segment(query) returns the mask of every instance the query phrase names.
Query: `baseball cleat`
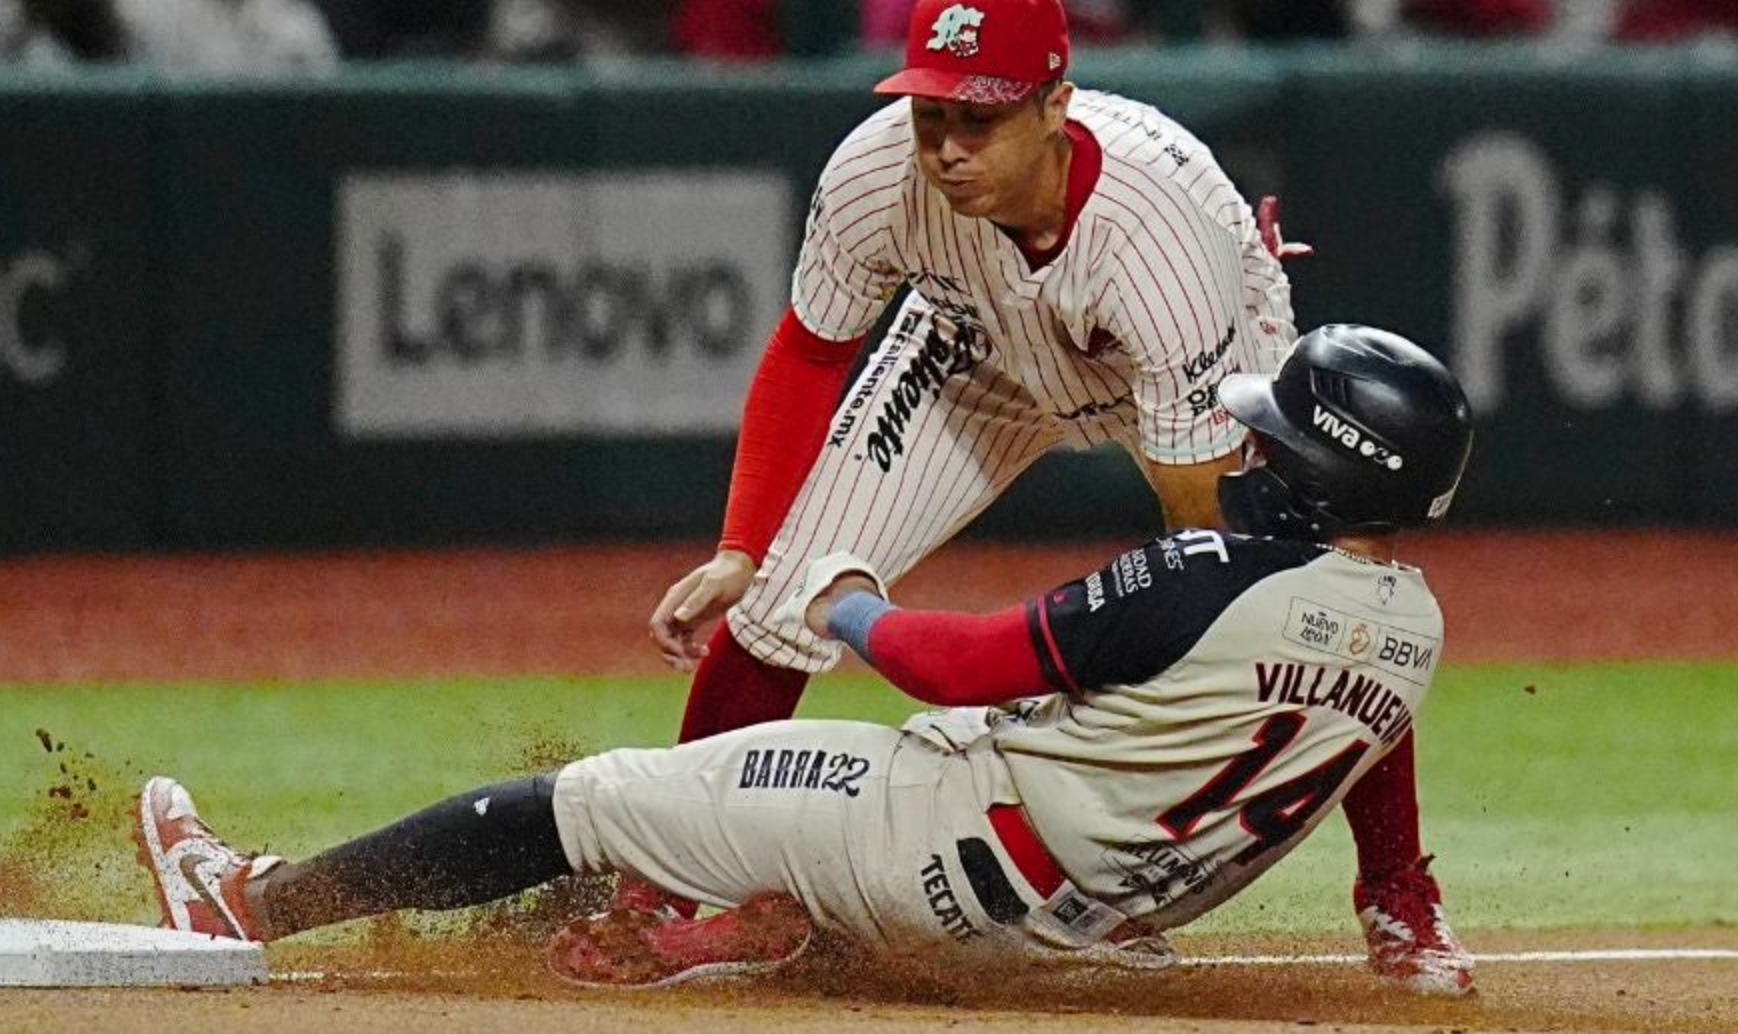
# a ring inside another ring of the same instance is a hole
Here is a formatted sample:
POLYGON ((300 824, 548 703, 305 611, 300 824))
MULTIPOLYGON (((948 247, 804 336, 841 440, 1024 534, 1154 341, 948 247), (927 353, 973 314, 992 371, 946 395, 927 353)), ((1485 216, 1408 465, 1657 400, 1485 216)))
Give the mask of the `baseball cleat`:
POLYGON ((245 901, 244 884, 283 861, 275 856, 247 857, 235 851, 222 841, 201 820, 186 789, 173 779, 157 776, 147 782, 140 796, 134 832, 141 862, 151 874, 164 928, 248 941, 261 940, 245 901))
POLYGON ((662 919, 645 911, 612 911, 576 921, 555 935, 548 946, 548 966, 559 979, 579 987, 626 989, 667 987, 695 980, 747 976, 772 971, 800 956, 812 939, 812 922, 795 900, 783 895, 769 895, 750 900, 738 908, 703 919, 662 919))
POLYGON ((1388 984, 1415 994, 1452 997, 1466 996, 1474 991, 1474 960, 1459 941, 1445 918, 1438 884, 1428 872, 1429 856, 1389 877, 1367 880, 1361 877, 1354 886, 1354 904, 1368 944, 1370 969, 1388 984))
POLYGON ((1157 931, 1123 940, 1109 940, 1103 944, 1104 952, 1099 964, 1107 969, 1135 971, 1151 971, 1171 968, 1177 964, 1178 958, 1167 938, 1157 931))
POLYGON ((625 873, 619 875, 608 909, 610 913, 627 912, 643 913, 664 921, 694 918, 698 908, 697 904, 675 895, 637 877, 625 873))
POLYGON ((1170 969, 1178 964, 1178 957, 1165 935, 1155 931, 1122 939, 1112 937, 1080 948, 1066 949, 1053 946, 1034 938, 1028 938, 1024 945, 1028 956, 1058 971, 1109 976, 1148 973, 1170 969))

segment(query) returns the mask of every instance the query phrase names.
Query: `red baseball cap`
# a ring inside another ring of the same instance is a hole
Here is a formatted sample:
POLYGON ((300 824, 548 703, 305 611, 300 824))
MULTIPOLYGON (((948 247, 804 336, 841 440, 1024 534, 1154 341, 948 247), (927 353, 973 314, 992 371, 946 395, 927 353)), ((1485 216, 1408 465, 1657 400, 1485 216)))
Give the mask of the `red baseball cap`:
POLYGON ((1068 67, 1069 47, 1066 17, 1061 0, 917 0, 911 15, 904 69, 876 85, 876 94, 917 96, 968 103, 1007 104, 1026 100, 1042 84, 1060 79, 1068 67))

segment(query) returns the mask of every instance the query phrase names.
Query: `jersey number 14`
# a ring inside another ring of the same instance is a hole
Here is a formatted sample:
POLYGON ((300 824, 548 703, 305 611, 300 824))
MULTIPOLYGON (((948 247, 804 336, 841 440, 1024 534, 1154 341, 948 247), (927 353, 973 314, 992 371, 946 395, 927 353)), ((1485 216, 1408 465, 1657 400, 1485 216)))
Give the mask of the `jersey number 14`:
MULTIPOLYGON (((1360 740, 1317 768, 1247 798, 1239 806, 1239 819, 1244 829, 1255 839, 1234 858, 1238 864, 1245 864, 1298 833, 1335 793, 1370 746, 1360 740)), ((1230 807, 1267 766, 1295 740, 1307 720, 1299 713, 1282 713, 1268 718, 1254 735, 1254 747, 1233 759, 1199 791, 1162 814, 1157 821, 1179 842, 1186 840, 1205 816, 1230 807)))

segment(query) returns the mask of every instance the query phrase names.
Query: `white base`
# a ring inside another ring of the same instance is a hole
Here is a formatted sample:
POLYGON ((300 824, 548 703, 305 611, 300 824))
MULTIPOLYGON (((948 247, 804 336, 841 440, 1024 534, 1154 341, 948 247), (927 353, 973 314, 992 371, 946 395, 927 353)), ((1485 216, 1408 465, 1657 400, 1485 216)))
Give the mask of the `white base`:
POLYGON ((118 924, 17 919, 0 919, 0 986, 49 987, 233 986, 265 983, 269 976, 261 944, 169 930, 118 924))

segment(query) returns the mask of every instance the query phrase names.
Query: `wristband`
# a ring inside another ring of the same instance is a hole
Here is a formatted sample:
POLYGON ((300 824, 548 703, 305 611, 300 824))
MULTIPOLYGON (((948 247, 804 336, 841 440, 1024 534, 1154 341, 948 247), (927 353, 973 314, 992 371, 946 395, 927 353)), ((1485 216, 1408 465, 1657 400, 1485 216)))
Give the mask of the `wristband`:
POLYGON ((868 645, 873 626, 884 616, 897 608, 887 601, 867 591, 856 591, 833 605, 828 620, 828 629, 831 634, 848 645, 855 652, 866 660, 870 659, 868 645))

